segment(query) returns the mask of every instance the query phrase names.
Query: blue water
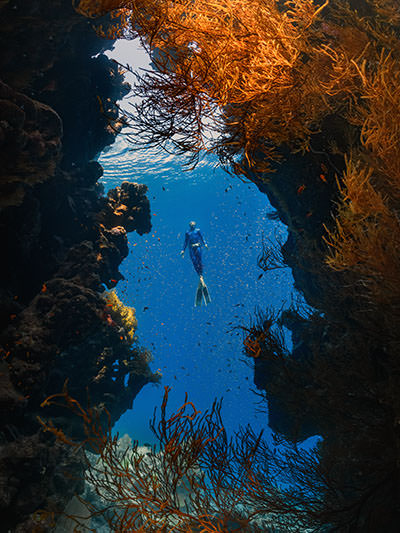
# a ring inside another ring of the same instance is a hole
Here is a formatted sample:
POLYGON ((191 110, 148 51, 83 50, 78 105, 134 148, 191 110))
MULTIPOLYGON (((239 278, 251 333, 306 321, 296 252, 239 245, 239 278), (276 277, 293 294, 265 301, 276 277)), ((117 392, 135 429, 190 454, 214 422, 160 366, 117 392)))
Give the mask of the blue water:
POLYGON ((151 150, 133 151, 124 136, 120 134, 115 144, 100 156, 99 161, 104 169, 103 184, 107 190, 126 180, 147 184, 151 207, 153 229, 151 233, 141 237, 134 233, 129 235, 130 254, 119 268, 126 279, 118 284, 117 292, 125 304, 135 307, 137 313, 139 342, 153 352, 152 370, 162 372, 162 385, 147 385, 135 399, 133 409, 122 416, 114 428, 121 434, 127 433, 141 443, 155 443, 148 425, 155 406, 160 406, 165 384, 172 387, 169 405, 172 410, 183 404, 185 391, 200 411, 209 408, 215 398, 223 397, 222 415, 228 434, 249 422, 255 430, 266 429, 267 413, 258 411, 258 398, 253 391, 252 370, 243 363, 242 333, 235 326, 248 324, 256 309, 270 307, 277 309, 289 304, 294 290, 290 269, 272 271, 259 278, 262 272, 257 266, 257 257, 261 250, 262 236, 285 240, 286 230, 283 225, 266 217, 272 209, 266 196, 260 193, 255 185, 230 176, 221 169, 213 156, 207 156, 193 172, 184 172, 179 158, 160 151, 151 150), (190 219, 195 220, 210 247, 204 251, 205 272, 204 277, 213 300, 209 306, 193 307, 198 278, 186 252, 184 259, 179 255, 190 219))

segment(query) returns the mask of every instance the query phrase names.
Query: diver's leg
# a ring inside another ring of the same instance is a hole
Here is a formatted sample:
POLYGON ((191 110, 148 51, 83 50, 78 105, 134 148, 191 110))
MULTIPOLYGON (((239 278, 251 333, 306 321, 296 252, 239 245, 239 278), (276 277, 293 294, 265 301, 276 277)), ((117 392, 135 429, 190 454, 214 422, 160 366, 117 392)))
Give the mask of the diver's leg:
POLYGON ((200 277, 203 273, 203 268, 201 250, 200 248, 193 248, 193 246, 190 250, 190 255, 195 271, 200 277))
POLYGON ((196 293, 195 302, 195 306, 200 306, 203 298, 206 305, 208 300, 203 293, 203 290, 205 286, 203 275, 203 269, 201 249, 200 247, 190 248, 190 254, 192 262, 196 272, 199 276, 199 284, 196 293))

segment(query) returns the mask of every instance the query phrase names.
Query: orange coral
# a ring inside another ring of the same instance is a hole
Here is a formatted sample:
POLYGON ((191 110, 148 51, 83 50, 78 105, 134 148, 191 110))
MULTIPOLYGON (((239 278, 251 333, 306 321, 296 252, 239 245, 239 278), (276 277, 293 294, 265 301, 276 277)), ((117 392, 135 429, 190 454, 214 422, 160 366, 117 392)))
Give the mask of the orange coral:
POLYGON ((260 356, 262 347, 261 345, 265 340, 266 336, 266 332, 262 331, 258 333, 255 338, 256 331, 252 331, 244 338, 243 345, 245 346, 247 354, 254 358, 258 358, 260 356))
POLYGON ((396 310, 400 295, 399 287, 400 271, 400 225, 398 215, 400 196, 400 93, 398 89, 400 82, 399 50, 390 52, 380 51, 374 70, 364 62, 357 64, 358 73, 363 87, 363 99, 354 108, 349 116, 350 120, 361 128, 361 138, 362 148, 346 160, 346 168, 339 186, 340 197, 335 230, 328 231, 327 240, 331 250, 326 260, 330 267, 336 270, 352 272, 356 276, 363 293, 377 313, 376 306, 381 306, 381 310, 385 308, 392 320, 397 314, 396 310))
POLYGON ((363 29, 350 31, 339 22, 320 23, 320 17, 328 2, 318 6, 311 0, 287 1, 283 10, 277 0, 221 0, 211 3, 207 0, 169 2, 165 0, 131 1, 98 1, 94 3, 82 0, 79 7, 91 16, 119 8, 125 11, 121 20, 112 30, 120 35, 135 37, 139 35, 145 47, 152 51, 157 72, 145 75, 139 83, 139 91, 148 99, 141 109, 143 132, 156 143, 172 140, 181 151, 198 152, 203 149, 226 149, 235 153, 242 151, 248 162, 252 162, 256 151, 261 150, 267 158, 278 158, 272 147, 288 143, 295 149, 307 149, 310 135, 317 130, 324 116, 350 104, 359 90, 361 84, 355 63, 369 58, 368 39, 363 29), (211 141, 213 131, 229 133, 221 146, 221 140, 211 141))
MULTIPOLYGON (((89 408, 84 408, 70 396, 65 386, 63 392, 46 399, 44 406, 60 400, 82 420, 87 437, 81 444, 90 443, 100 456, 93 466, 88 463, 87 478, 101 498, 101 508, 84 501, 91 515, 103 514, 112 531, 157 533, 162 531, 220 533, 225 531, 240 532, 257 530, 259 517, 262 526, 279 524, 285 530, 294 523, 304 526, 314 519, 313 513, 318 513, 318 491, 324 477, 315 455, 309 452, 303 457, 295 446, 278 454, 276 449, 271 450, 260 434, 256 434, 248 427, 239 431, 233 438, 228 439, 222 425, 220 413, 221 403, 215 402, 210 410, 201 414, 186 397, 183 405, 169 417, 166 412, 170 388, 166 386, 158 422, 154 416, 151 427, 160 446, 160 452, 139 453, 137 442, 123 452, 118 446, 118 436, 112 436, 110 427, 102 430, 97 412, 89 408), (294 481, 294 488, 282 490, 279 486, 280 475, 283 483, 294 481), (313 502, 308 510, 304 504, 308 497, 313 502)), ((53 424, 44 423, 44 427, 64 443, 72 444, 53 424)), ((43 511, 36 514, 39 519, 54 518, 55 513, 43 511)), ((69 516, 71 520, 80 525, 79 517, 69 516)))

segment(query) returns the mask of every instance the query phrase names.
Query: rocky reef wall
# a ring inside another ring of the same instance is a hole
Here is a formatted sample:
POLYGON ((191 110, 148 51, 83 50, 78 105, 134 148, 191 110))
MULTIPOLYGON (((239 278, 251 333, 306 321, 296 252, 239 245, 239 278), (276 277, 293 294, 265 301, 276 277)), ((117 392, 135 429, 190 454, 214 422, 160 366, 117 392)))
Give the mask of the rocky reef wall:
POLYGON ((352 126, 342 124, 340 129, 335 128, 335 117, 325 123, 326 128, 314 140, 314 152, 303 154, 284 153, 285 158, 276 168, 276 173, 268 176, 247 169, 247 175, 269 198, 275 210, 271 215, 288 226, 288 238, 285 243, 267 243, 260 255, 260 266, 266 271, 280 266, 292 269, 296 289, 304 296, 300 303, 277 313, 267 309, 256 316, 245 340, 245 354, 254 359, 254 384, 261 391, 267 406, 269 427, 292 443, 298 443, 312 436, 323 437, 318 445, 320 466, 328 475, 324 495, 327 512, 322 518, 322 523, 341 531, 397 531, 399 522, 398 501, 398 436, 396 408, 398 401, 398 316, 383 297, 379 305, 363 293, 371 280, 360 279, 352 270, 338 271, 330 268, 327 260, 329 256, 328 233, 334 227, 339 203, 337 185, 346 165, 343 156, 330 153, 323 149, 327 135, 331 142, 339 143, 352 126), (337 491, 335 497, 330 500, 329 489, 337 491), (291 334, 291 343, 286 342, 287 329, 291 334), (323 142, 320 149, 317 144, 322 138, 323 142))
POLYGON ((108 409, 113 423, 131 405, 134 397, 146 383, 157 380, 148 367, 149 353, 138 347, 136 337, 108 312, 103 290, 113 288, 122 277, 117 268, 128 253, 127 232, 147 233, 151 230, 150 209, 145 186, 126 182, 104 196, 98 182, 103 170, 95 160, 97 154, 114 139, 121 126, 115 101, 123 97, 129 89, 116 65, 101 53, 113 43, 97 36, 90 21, 75 12, 70 0, 35 0, 28 3, 18 0, 0 2, 1 31, 0 41, 3 52, 0 59, 0 225, 2 260, 0 264, 0 382, 0 505, 3 529, 9 531, 46 531, 50 526, 33 524, 32 514, 40 508, 58 512, 74 494, 82 489, 80 479, 84 466, 81 458, 42 431, 37 417, 54 416, 61 427, 78 436, 81 430, 65 412, 46 411, 40 406, 48 395, 60 392, 66 380, 72 395, 84 403, 89 395, 91 405, 101 410, 108 409))

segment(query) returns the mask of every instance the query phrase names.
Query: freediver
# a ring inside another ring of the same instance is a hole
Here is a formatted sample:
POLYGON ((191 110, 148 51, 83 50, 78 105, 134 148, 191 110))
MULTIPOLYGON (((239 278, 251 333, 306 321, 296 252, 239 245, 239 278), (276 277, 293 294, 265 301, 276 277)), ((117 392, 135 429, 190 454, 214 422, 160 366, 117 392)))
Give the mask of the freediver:
POLYGON ((200 306, 203 298, 205 305, 211 302, 211 300, 208 289, 204 281, 203 275, 202 246, 208 248, 199 228, 196 228, 196 223, 192 220, 189 224, 189 229, 185 234, 185 239, 181 255, 183 258, 186 247, 189 248, 190 257, 196 272, 199 276, 199 284, 196 293, 194 306, 200 306))

